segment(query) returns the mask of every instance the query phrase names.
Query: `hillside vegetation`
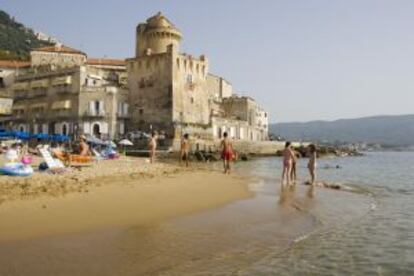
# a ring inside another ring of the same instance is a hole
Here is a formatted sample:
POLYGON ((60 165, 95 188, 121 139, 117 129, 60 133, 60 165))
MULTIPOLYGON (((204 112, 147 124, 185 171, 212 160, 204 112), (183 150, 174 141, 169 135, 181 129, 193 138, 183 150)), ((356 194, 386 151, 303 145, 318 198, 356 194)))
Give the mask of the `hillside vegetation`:
POLYGON ((4 11, 0 10, 0 59, 6 59, 10 60, 12 59, 25 60, 29 59, 31 49, 48 45, 51 45, 51 43, 37 39, 33 30, 16 21, 12 18, 4 11))
POLYGON ((385 145, 400 146, 414 146, 414 115, 400 115, 398 116, 383 116, 367 117, 355 119, 344 119, 333 121, 315 121, 303 123, 282 123, 270 125, 270 132, 292 140, 299 140, 322 141, 331 143, 344 142, 364 142, 377 143, 385 145))

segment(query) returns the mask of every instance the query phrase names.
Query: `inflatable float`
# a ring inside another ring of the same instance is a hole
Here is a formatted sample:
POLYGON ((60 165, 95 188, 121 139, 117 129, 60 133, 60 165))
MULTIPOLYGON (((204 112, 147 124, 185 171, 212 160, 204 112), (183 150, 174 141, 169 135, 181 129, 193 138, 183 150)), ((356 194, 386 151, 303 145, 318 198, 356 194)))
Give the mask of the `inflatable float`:
POLYGON ((33 169, 31 166, 25 165, 22 163, 7 163, 2 167, 0 169, 0 173, 4 175, 15 176, 23 176, 23 177, 32 175, 33 173, 33 169))

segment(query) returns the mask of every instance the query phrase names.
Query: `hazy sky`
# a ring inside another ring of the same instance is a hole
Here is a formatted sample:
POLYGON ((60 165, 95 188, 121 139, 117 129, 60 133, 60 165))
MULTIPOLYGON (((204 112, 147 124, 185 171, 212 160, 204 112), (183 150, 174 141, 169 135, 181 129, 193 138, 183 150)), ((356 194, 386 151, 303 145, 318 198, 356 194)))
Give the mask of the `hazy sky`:
POLYGON ((28 26, 55 36, 67 45, 83 50, 91 57, 108 57, 125 58, 134 56, 135 26, 160 10, 181 30, 184 36, 181 51, 195 55, 206 54, 210 61, 211 72, 224 76, 240 94, 252 96, 269 111, 272 122, 346 118, 382 114, 399 114, 414 113, 414 1, 405 0, 288 0, 282 1, 266 0, 177 0, 173 1, 161 0, 73 0, 69 1, 49 0, 0 0, 0 7, 28 26))

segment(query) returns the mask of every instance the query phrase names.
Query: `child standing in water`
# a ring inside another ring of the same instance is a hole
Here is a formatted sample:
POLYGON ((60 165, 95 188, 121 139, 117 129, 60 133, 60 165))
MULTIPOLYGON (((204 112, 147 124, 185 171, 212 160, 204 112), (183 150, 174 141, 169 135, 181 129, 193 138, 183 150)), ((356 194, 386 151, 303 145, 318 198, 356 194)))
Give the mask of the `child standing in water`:
POLYGON ((294 154, 293 150, 291 148, 291 142, 286 142, 285 144, 285 148, 283 152, 283 163, 282 182, 282 186, 285 179, 286 177, 286 181, 289 186, 291 182, 291 174, 293 162, 295 157, 294 154))
POLYGON ((224 132, 223 137, 224 137, 221 143, 222 149, 222 156, 224 169, 224 173, 230 173, 231 167, 230 168, 230 163, 233 158, 233 150, 231 141, 228 139, 228 135, 227 132, 224 132))
POLYGON ((310 144, 309 147, 309 157, 308 168, 311 178, 311 184, 312 186, 315 185, 316 175, 316 160, 317 158, 316 147, 314 144, 310 144))
POLYGON ((152 132, 150 140, 148 145, 149 151, 150 163, 154 163, 155 158, 155 154, 157 146, 156 136, 156 132, 152 132))

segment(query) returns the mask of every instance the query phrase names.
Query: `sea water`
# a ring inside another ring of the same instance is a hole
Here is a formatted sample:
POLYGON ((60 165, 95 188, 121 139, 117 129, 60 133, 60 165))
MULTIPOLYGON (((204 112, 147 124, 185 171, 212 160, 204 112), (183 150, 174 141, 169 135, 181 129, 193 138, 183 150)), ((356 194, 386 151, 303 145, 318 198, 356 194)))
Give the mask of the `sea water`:
MULTIPOLYGON (((232 173, 252 178, 250 189, 255 193, 252 198, 236 202, 220 208, 173 220, 155 229, 131 229, 125 240, 125 251, 129 265, 121 270, 126 274, 159 275, 414 275, 414 152, 370 152, 361 157, 327 158, 318 160, 318 181, 340 184, 350 190, 332 190, 324 188, 311 189, 302 183, 309 178, 305 159, 300 160, 298 166, 299 181, 294 188, 280 189, 281 158, 262 158, 236 164, 232 173), (136 250, 139 246, 143 251, 136 250), (131 244, 132 239, 137 243, 131 244)), ((221 169, 218 162, 214 168, 221 169)))

